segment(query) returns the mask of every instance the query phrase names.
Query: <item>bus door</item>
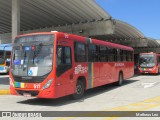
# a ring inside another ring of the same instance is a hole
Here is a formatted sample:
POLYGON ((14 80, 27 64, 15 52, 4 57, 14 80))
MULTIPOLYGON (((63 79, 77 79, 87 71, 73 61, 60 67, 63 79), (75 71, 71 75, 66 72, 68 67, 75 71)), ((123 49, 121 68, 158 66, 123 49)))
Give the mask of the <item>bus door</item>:
POLYGON ((73 75, 74 71, 72 63, 72 53, 73 49, 70 44, 72 44, 71 42, 69 45, 68 41, 66 42, 67 41, 62 41, 62 44, 60 41, 58 45, 57 44, 56 53, 56 84, 58 92, 57 91, 58 95, 57 93, 58 96, 70 94, 74 91, 73 87, 74 87, 73 79, 73 75), (67 45, 63 45, 63 42, 67 43, 67 45))
POLYGON ((10 61, 11 51, 6 51, 6 66, 10 66, 10 61))

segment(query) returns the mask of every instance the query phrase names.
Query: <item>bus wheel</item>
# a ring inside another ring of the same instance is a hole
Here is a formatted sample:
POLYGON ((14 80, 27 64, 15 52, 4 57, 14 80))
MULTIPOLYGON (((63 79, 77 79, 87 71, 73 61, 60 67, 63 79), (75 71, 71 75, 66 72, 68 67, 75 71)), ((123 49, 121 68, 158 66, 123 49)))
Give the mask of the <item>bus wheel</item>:
POLYGON ((116 83, 117 86, 121 86, 123 83, 123 73, 119 73, 119 78, 117 82, 116 83))
POLYGON ((82 98, 84 94, 84 89, 85 91, 84 87, 85 87, 83 82, 79 80, 78 81, 76 85, 76 92, 77 93, 73 94, 72 98, 73 96, 73 99, 78 99, 82 98))
POLYGON ((159 75, 159 69, 158 67, 157 75, 159 75))

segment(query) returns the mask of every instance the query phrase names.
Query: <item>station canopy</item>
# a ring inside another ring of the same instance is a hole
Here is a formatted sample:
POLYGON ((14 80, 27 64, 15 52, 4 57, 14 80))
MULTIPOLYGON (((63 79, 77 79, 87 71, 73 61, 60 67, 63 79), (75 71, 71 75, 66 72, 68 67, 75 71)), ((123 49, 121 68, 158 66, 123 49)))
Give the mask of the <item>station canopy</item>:
MULTIPOLYGON (((112 17, 97 4, 95 0, 20 0, 20 30, 23 31, 39 29, 53 27, 63 26, 73 24, 86 23, 91 22, 102 21, 111 20, 114 26, 114 30, 113 34, 106 34, 99 36, 89 36, 104 40, 122 44, 134 47, 159 47, 159 42, 153 39, 145 37, 141 32, 131 25, 122 21, 112 19, 112 17)), ((9 33, 11 33, 11 26, 12 6, 12 0, 0 0, 0 34, 9 33)))
MULTIPOLYGON (((20 21, 21 31, 24 30, 29 30, 42 28, 46 27, 57 26, 61 26, 75 23, 92 21, 105 19, 109 19, 110 15, 103 10, 94 0, 20 0, 20 21)), ((12 0, 0 0, 0 10, 1 8, 0 17, 0 33, 12 32, 11 31, 11 14, 12 0)))
POLYGON ((127 23, 120 20, 114 20, 115 27, 114 29, 114 33, 109 35, 97 36, 94 37, 98 37, 96 38, 101 39, 112 42, 121 44, 131 46, 135 48, 148 47, 152 48, 156 47, 160 47, 160 43, 159 40, 157 40, 150 38, 145 37, 143 33, 131 25, 127 23))

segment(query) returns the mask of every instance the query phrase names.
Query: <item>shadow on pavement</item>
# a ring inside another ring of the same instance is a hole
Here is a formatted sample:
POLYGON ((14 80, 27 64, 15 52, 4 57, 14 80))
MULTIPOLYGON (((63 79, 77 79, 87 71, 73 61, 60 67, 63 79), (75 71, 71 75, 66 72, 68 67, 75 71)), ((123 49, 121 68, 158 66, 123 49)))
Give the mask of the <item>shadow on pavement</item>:
MULTIPOLYGON (((120 87, 118 86, 114 86, 113 84, 110 84, 102 86, 87 90, 83 98, 78 100, 73 100, 72 101, 71 96, 68 96, 56 99, 44 99, 36 98, 20 101, 16 103, 25 104, 31 105, 46 106, 62 106, 66 104, 72 104, 76 102, 84 102, 85 100, 86 99, 102 94, 106 92, 107 95, 107 92, 111 91, 111 90, 119 88, 120 87)), ((122 86, 119 86, 121 87, 131 84, 138 81, 139 80, 126 80, 122 86)))
POLYGON ((9 85, 9 77, 7 76, 3 76, 5 77, 0 77, 0 85, 9 85))

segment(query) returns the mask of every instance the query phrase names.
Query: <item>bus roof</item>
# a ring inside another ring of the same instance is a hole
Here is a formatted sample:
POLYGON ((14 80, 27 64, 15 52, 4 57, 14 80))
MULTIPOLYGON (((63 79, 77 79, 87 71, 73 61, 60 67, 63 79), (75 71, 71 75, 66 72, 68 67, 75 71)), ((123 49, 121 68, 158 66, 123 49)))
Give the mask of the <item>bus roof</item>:
MULTIPOLYGON (((104 45, 109 46, 115 48, 117 48, 125 50, 133 51, 134 49, 131 47, 127 46, 114 43, 100 40, 94 39, 92 39, 93 43, 99 45, 104 45)), ((17 36, 18 37, 29 36, 34 35, 49 34, 62 34, 60 35, 64 34, 62 35, 67 34, 72 37, 73 36, 85 39, 86 38, 88 37, 86 37, 77 35, 68 33, 53 31, 49 32, 40 32, 25 34, 17 36)))
POLYGON ((12 49, 12 44, 0 44, 0 50, 11 51, 12 49))
POLYGON ((153 52, 149 52, 147 53, 139 53, 142 54, 158 54, 153 52))
POLYGON ((142 54, 153 54, 160 55, 160 54, 152 52, 147 52, 149 53, 139 53, 142 54))
POLYGON ((113 48, 119 48, 119 49, 132 51, 135 50, 131 47, 123 45, 110 42, 104 41, 93 39, 94 40, 93 43, 101 45, 105 45, 113 48))

